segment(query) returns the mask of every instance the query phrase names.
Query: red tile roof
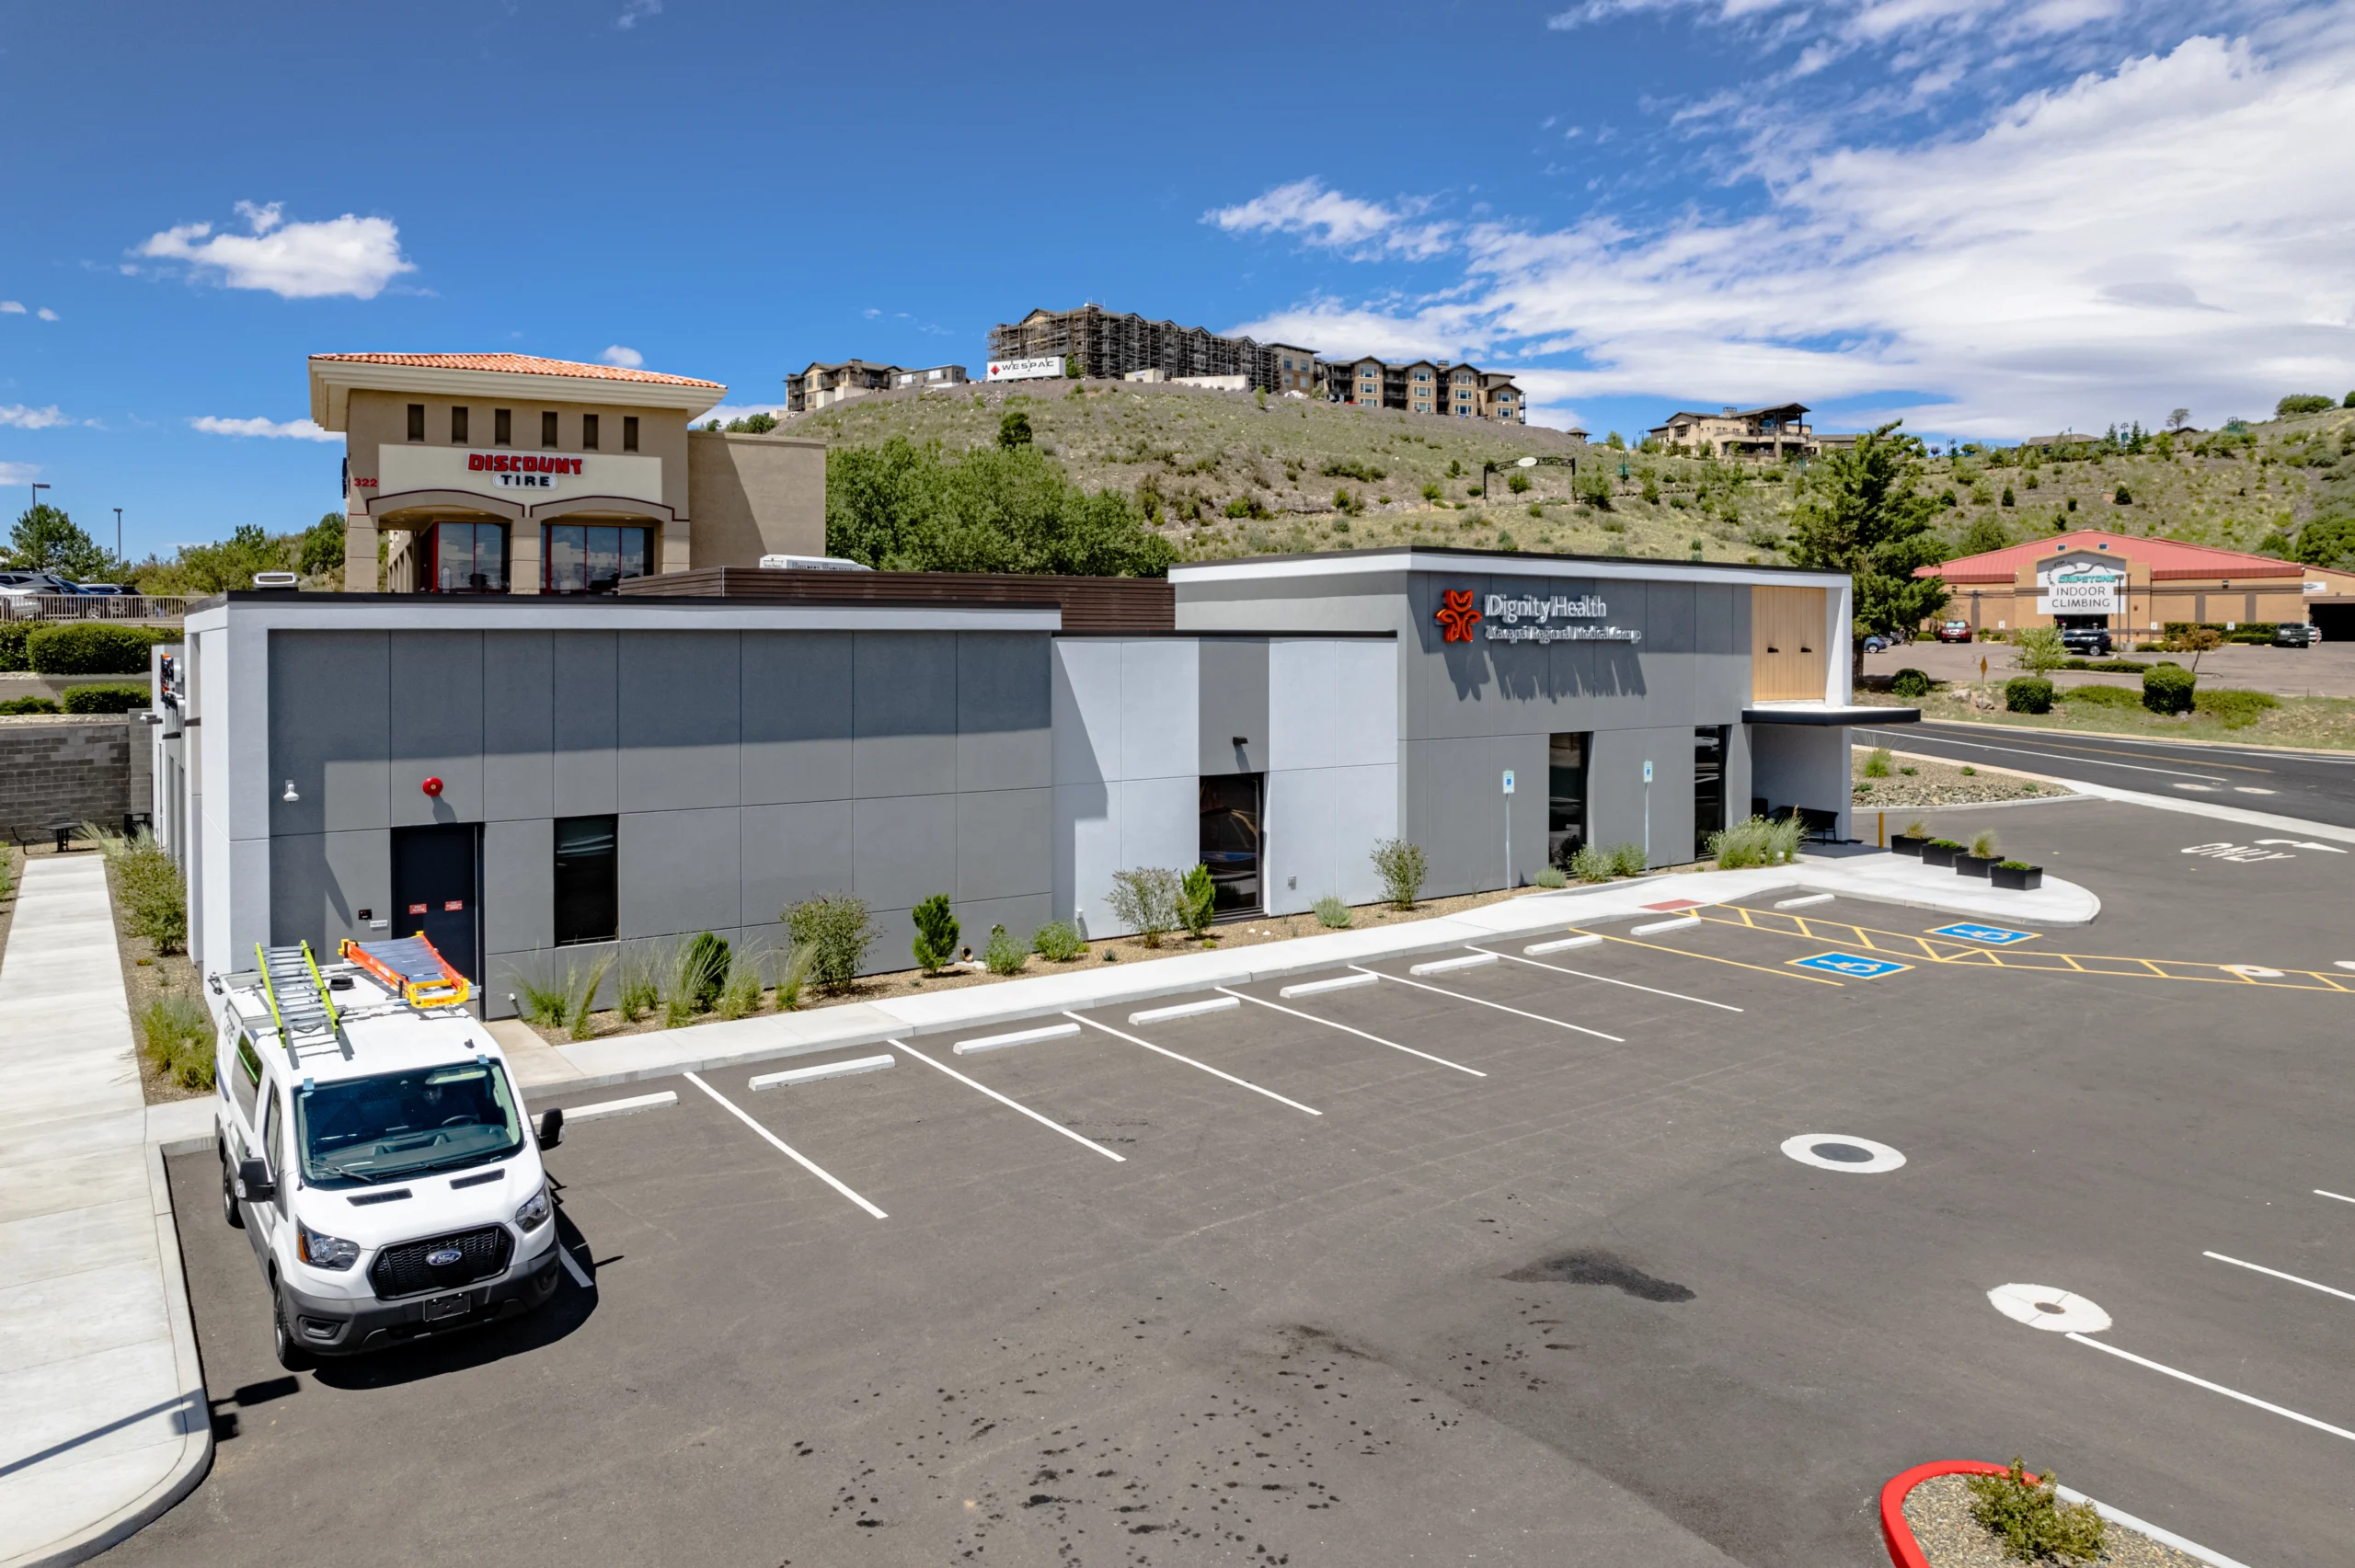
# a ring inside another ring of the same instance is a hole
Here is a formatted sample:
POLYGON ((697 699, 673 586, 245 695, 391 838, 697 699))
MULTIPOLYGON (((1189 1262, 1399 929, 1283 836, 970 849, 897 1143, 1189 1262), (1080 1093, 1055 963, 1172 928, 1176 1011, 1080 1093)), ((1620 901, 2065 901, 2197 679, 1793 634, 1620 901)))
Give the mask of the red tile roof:
POLYGON ((1940 577, 1951 582, 2012 581, 2019 567, 2072 548, 2103 551, 2124 559, 2147 563, 2154 578, 2303 576, 2304 568, 2294 562, 2177 541, 2114 534, 2104 531, 2080 530, 1915 569, 1916 577, 1940 577))
POLYGON ((559 376, 726 390, 722 383, 598 363, 576 362, 513 353, 452 353, 430 354, 375 353, 313 354, 312 361, 376 364, 424 369, 489 372, 516 374, 559 376))

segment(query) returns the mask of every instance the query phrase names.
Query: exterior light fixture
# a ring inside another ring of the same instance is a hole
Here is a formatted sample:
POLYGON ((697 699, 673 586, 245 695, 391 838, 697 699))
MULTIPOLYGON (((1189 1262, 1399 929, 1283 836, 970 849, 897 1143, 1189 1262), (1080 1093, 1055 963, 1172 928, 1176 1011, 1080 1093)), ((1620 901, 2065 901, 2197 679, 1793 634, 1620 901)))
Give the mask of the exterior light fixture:
POLYGON ((288 778, 284 782, 283 791, 281 799, 289 804, 298 802, 301 798, 292 779, 288 778))
POLYGON ((444 787, 442 780, 437 776, 430 776, 423 780, 420 787, 425 795, 438 799, 442 795, 444 787))

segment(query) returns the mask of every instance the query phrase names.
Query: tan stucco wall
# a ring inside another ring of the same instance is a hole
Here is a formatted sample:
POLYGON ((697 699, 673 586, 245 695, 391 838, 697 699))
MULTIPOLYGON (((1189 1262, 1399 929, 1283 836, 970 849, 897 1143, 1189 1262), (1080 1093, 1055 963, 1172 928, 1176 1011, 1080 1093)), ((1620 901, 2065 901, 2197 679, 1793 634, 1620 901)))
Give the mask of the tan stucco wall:
POLYGON ((774 435, 694 431, 687 436, 687 472, 695 500, 690 554, 693 567, 755 566, 763 554, 824 555, 825 442, 819 441, 774 435))

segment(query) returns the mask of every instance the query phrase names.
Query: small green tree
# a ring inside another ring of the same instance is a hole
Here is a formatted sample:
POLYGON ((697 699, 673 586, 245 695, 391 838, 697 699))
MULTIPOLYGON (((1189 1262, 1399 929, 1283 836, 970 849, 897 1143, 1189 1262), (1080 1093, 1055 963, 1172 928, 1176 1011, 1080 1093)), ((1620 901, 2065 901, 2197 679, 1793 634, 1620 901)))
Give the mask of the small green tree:
POLYGON ((783 915, 794 948, 809 948, 808 976, 827 991, 838 993, 852 985, 876 934, 867 902, 854 894, 822 894, 791 906, 783 915))
POLYGON ((2333 406, 2332 400, 2326 395, 2291 395, 2281 397, 2277 404, 2277 417, 2283 418, 2328 410, 2333 406))
POLYGON ((1428 857, 1419 847, 1400 838, 1378 841, 1370 855, 1371 861, 1383 886, 1386 898, 1398 910, 1412 910, 1428 874, 1428 857))
POLYGON ((1189 937, 1199 941, 1205 935, 1212 921, 1215 904, 1214 885, 1206 864, 1198 863, 1185 874, 1180 889, 1180 921, 1189 937))
POLYGON ((301 535, 296 547, 297 569, 304 576, 327 576, 339 571, 344 567, 347 521, 343 512, 327 512, 301 535))
POLYGON ((2059 629, 2051 626, 2023 628, 2015 634, 2014 640, 2018 651, 2016 658, 2019 667, 2038 676, 2047 675, 2065 663, 2069 656, 2059 629))
POLYGON ((1002 416, 997 435, 998 447, 1009 450, 1032 444, 1034 440, 1031 426, 1026 411, 1015 409, 1006 412, 1002 416))
POLYGON ((955 958, 960 933, 959 923, 954 917, 948 894, 934 894, 915 905, 911 914, 917 932, 912 945, 913 956, 919 967, 927 974, 936 972, 955 958))
POLYGON ((72 579, 97 578, 105 574, 109 562, 106 553, 62 509, 43 503, 31 506, 19 516, 12 531, 8 549, 10 563, 17 569, 50 571, 72 579))
POLYGON ((1183 884, 1178 873, 1166 867, 1143 867, 1114 872, 1109 901, 1116 918, 1131 928, 1147 947, 1157 947, 1165 935, 1180 925, 1183 884))
POLYGON ((1893 421, 1858 438, 1853 447, 1830 453, 1809 477, 1794 522, 1791 555, 1798 566, 1846 573, 1854 583, 1854 610, 1850 629, 1853 674, 1862 677, 1865 637, 1905 634, 1943 610, 1950 595, 1938 577, 1913 577, 1914 568, 1936 563, 1944 554, 1930 525, 1939 502, 1921 493, 1922 444, 1918 439, 1897 434, 1901 421, 1893 421))
POLYGON ((732 967, 729 944, 707 930, 697 934, 689 944, 682 965, 679 989, 684 998, 692 1001, 695 1012, 710 1012, 716 1007, 732 967))

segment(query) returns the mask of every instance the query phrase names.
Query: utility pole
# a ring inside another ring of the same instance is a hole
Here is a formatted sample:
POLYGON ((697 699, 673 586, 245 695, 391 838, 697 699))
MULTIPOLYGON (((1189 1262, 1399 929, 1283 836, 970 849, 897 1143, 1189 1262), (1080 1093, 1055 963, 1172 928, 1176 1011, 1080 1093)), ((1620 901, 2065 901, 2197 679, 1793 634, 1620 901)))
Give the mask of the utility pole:
POLYGON ((122 508, 117 507, 113 509, 117 521, 117 546, 116 560, 118 568, 123 560, 122 539, 122 508))

